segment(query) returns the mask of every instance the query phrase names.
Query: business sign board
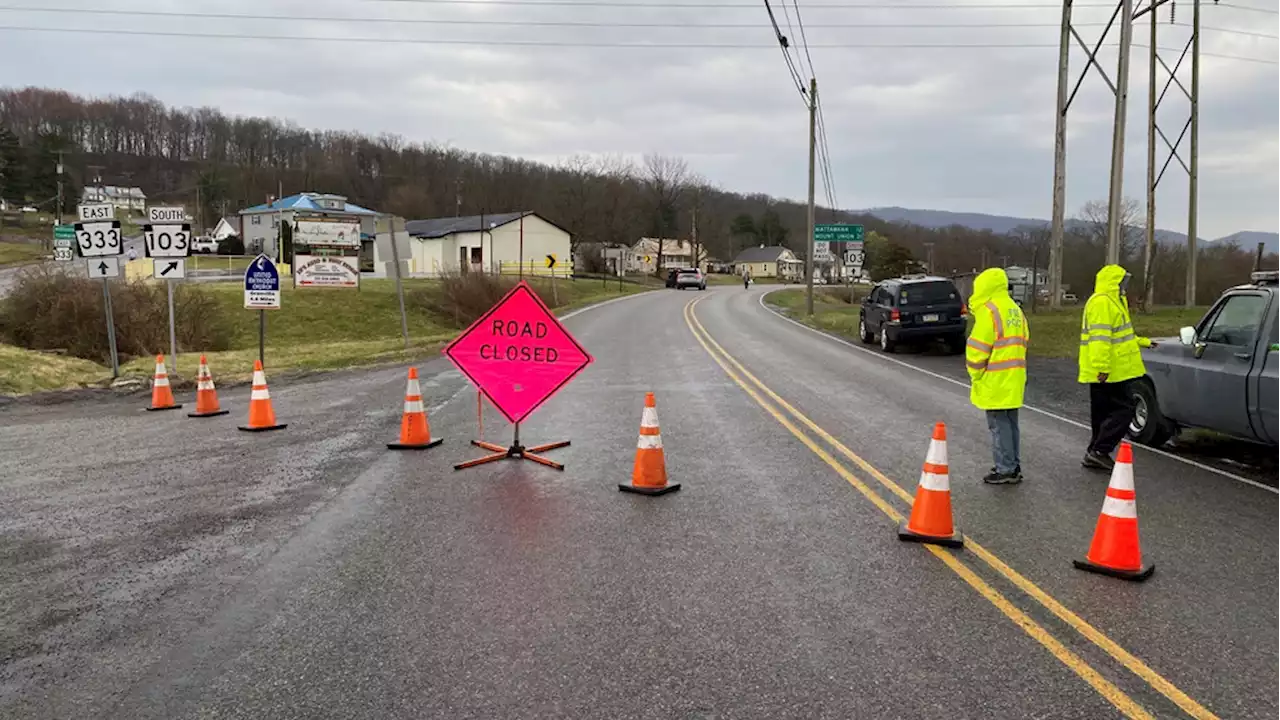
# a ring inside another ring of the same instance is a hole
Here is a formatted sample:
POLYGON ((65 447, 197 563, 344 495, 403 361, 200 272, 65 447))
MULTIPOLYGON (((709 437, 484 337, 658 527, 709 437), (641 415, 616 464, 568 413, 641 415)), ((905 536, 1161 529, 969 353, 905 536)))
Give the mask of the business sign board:
POLYGON ((358 220, 323 218, 308 218, 295 221, 293 231, 293 244, 315 247, 360 248, 360 224, 358 220))
POLYGON ((265 254, 259 254, 249 265, 246 269, 244 277, 244 308, 257 310, 280 309, 280 282, 279 273, 274 263, 265 254))
POLYGON ((594 360, 568 332, 526 282, 522 281, 442 351, 498 409, 512 423, 520 423, 594 360))
POLYGON ((359 257, 295 255, 293 263, 295 284, 298 287, 335 287, 358 288, 360 279, 359 257))

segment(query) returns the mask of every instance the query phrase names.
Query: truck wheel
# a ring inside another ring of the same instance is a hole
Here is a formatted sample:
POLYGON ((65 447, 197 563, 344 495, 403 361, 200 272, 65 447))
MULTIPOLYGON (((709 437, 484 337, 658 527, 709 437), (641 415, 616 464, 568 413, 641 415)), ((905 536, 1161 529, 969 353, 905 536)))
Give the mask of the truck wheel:
POLYGON ((1160 447, 1173 437, 1175 426, 1164 418, 1159 408, 1154 387, 1148 380, 1142 379, 1133 384, 1131 392, 1135 408, 1134 417, 1130 424, 1128 432, 1129 437, 1138 443, 1154 447, 1160 447))

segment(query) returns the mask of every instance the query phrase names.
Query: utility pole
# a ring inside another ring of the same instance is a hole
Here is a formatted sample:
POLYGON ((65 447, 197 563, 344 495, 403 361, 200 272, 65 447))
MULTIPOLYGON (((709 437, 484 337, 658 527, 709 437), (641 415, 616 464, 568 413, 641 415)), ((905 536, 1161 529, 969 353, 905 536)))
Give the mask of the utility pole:
POLYGON ((195 210, 196 228, 195 234, 197 235, 201 234, 203 230, 202 215, 201 187, 198 180, 196 187, 196 206, 195 210))
POLYGON ((461 191, 461 178, 455 178, 455 218, 461 217, 461 206, 462 202, 461 191))
POLYGON ((1120 260, 1121 235, 1125 230, 1122 219, 1124 148, 1131 49, 1133 21, 1132 0, 1121 0, 1121 22, 1116 84, 1110 183, 1109 190, 1107 237, 1107 264, 1118 264, 1120 260))
POLYGON ((697 234, 697 214, 698 208, 696 204, 692 210, 691 241, 690 240, 691 247, 693 267, 701 269, 701 265, 699 255, 699 250, 697 234))
POLYGON ((64 170, 63 155, 63 151, 58 151, 58 160, 56 168, 57 180, 57 225, 63 224, 63 207, 64 203, 63 196, 63 174, 64 170))
POLYGON ((1065 170, 1066 114, 1068 103, 1068 67, 1072 4, 1071 0, 1064 0, 1061 25, 1057 85, 1057 97, 1055 109, 1055 144, 1049 267, 1050 307, 1055 310, 1061 306, 1062 255, 1065 213, 1065 170))
POLYGON ((926 249, 928 268, 930 275, 935 274, 934 265, 934 242, 926 242, 924 245, 926 249))
POLYGON ((814 313, 813 277, 814 263, 815 202, 815 161, 816 139, 816 117, 818 98, 818 91, 816 77, 811 77, 809 97, 809 154, 808 177, 808 206, 807 210, 808 232, 806 239, 805 266, 806 282, 806 314, 810 316, 814 313))
POLYGON ((1196 303, 1196 292, 1198 212, 1198 138, 1199 132, 1198 109, 1200 62, 1200 16, 1201 0, 1193 0, 1192 71, 1190 99, 1190 165, 1188 169, 1189 181, 1187 281, 1184 296, 1184 306, 1193 307, 1196 303))
POLYGON ((1156 160, 1156 124, 1157 102, 1156 90, 1157 40, 1157 20, 1155 12, 1150 12, 1148 95, 1146 226, 1143 260, 1143 282, 1145 286, 1143 308, 1149 312, 1154 304, 1154 285, 1152 274, 1155 243, 1156 205, 1155 207, 1156 189, 1155 164, 1156 160))

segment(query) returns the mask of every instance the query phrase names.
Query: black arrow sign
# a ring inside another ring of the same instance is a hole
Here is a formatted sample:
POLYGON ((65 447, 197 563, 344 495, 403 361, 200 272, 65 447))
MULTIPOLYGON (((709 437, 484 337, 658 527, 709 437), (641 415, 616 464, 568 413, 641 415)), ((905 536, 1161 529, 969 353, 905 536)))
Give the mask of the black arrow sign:
POLYGON ((170 262, 161 272, 161 276, 167 275, 171 271, 177 269, 179 263, 175 262, 170 262))
POLYGON ((103 260, 98 267, 101 274, 106 275, 108 266, 103 260))

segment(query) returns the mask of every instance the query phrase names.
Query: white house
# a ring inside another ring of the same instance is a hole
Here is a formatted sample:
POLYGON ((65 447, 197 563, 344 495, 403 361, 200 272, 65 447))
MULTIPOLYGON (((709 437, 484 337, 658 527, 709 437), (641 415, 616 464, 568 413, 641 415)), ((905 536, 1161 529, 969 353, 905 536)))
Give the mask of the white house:
POLYGON ((221 218, 213 230, 211 235, 213 239, 219 241, 229 237, 239 235, 239 231, 237 227, 230 222, 225 218, 221 218))
POLYGON ((339 218, 360 222, 361 256, 372 253, 377 212, 348 202, 346 196, 308 192, 304 192, 239 211, 240 234, 248 254, 265 253, 273 257, 278 255, 277 243, 279 222, 292 223, 296 220, 311 218, 339 218))
POLYGON ((118 210, 141 213, 145 211, 147 197, 139 187, 124 187, 108 185, 84 187, 81 200, 82 204, 105 203, 110 203, 118 210))
POLYGON ((532 211, 523 211, 481 215, 408 221, 404 226, 411 239, 411 273, 434 277, 447 272, 517 273, 522 258, 525 273, 566 275, 572 272, 571 241, 569 232, 532 211), (548 256, 556 258, 554 271, 547 268, 548 256))
MULTIPOLYGON (((700 267, 706 256, 705 249, 699 248, 697 260, 695 264, 693 245, 689 240, 665 238, 661 241, 662 265, 664 269, 678 268, 700 267)), ((630 272, 649 274, 655 272, 658 259, 659 239, 646 237, 639 240, 632 246, 630 272)))

